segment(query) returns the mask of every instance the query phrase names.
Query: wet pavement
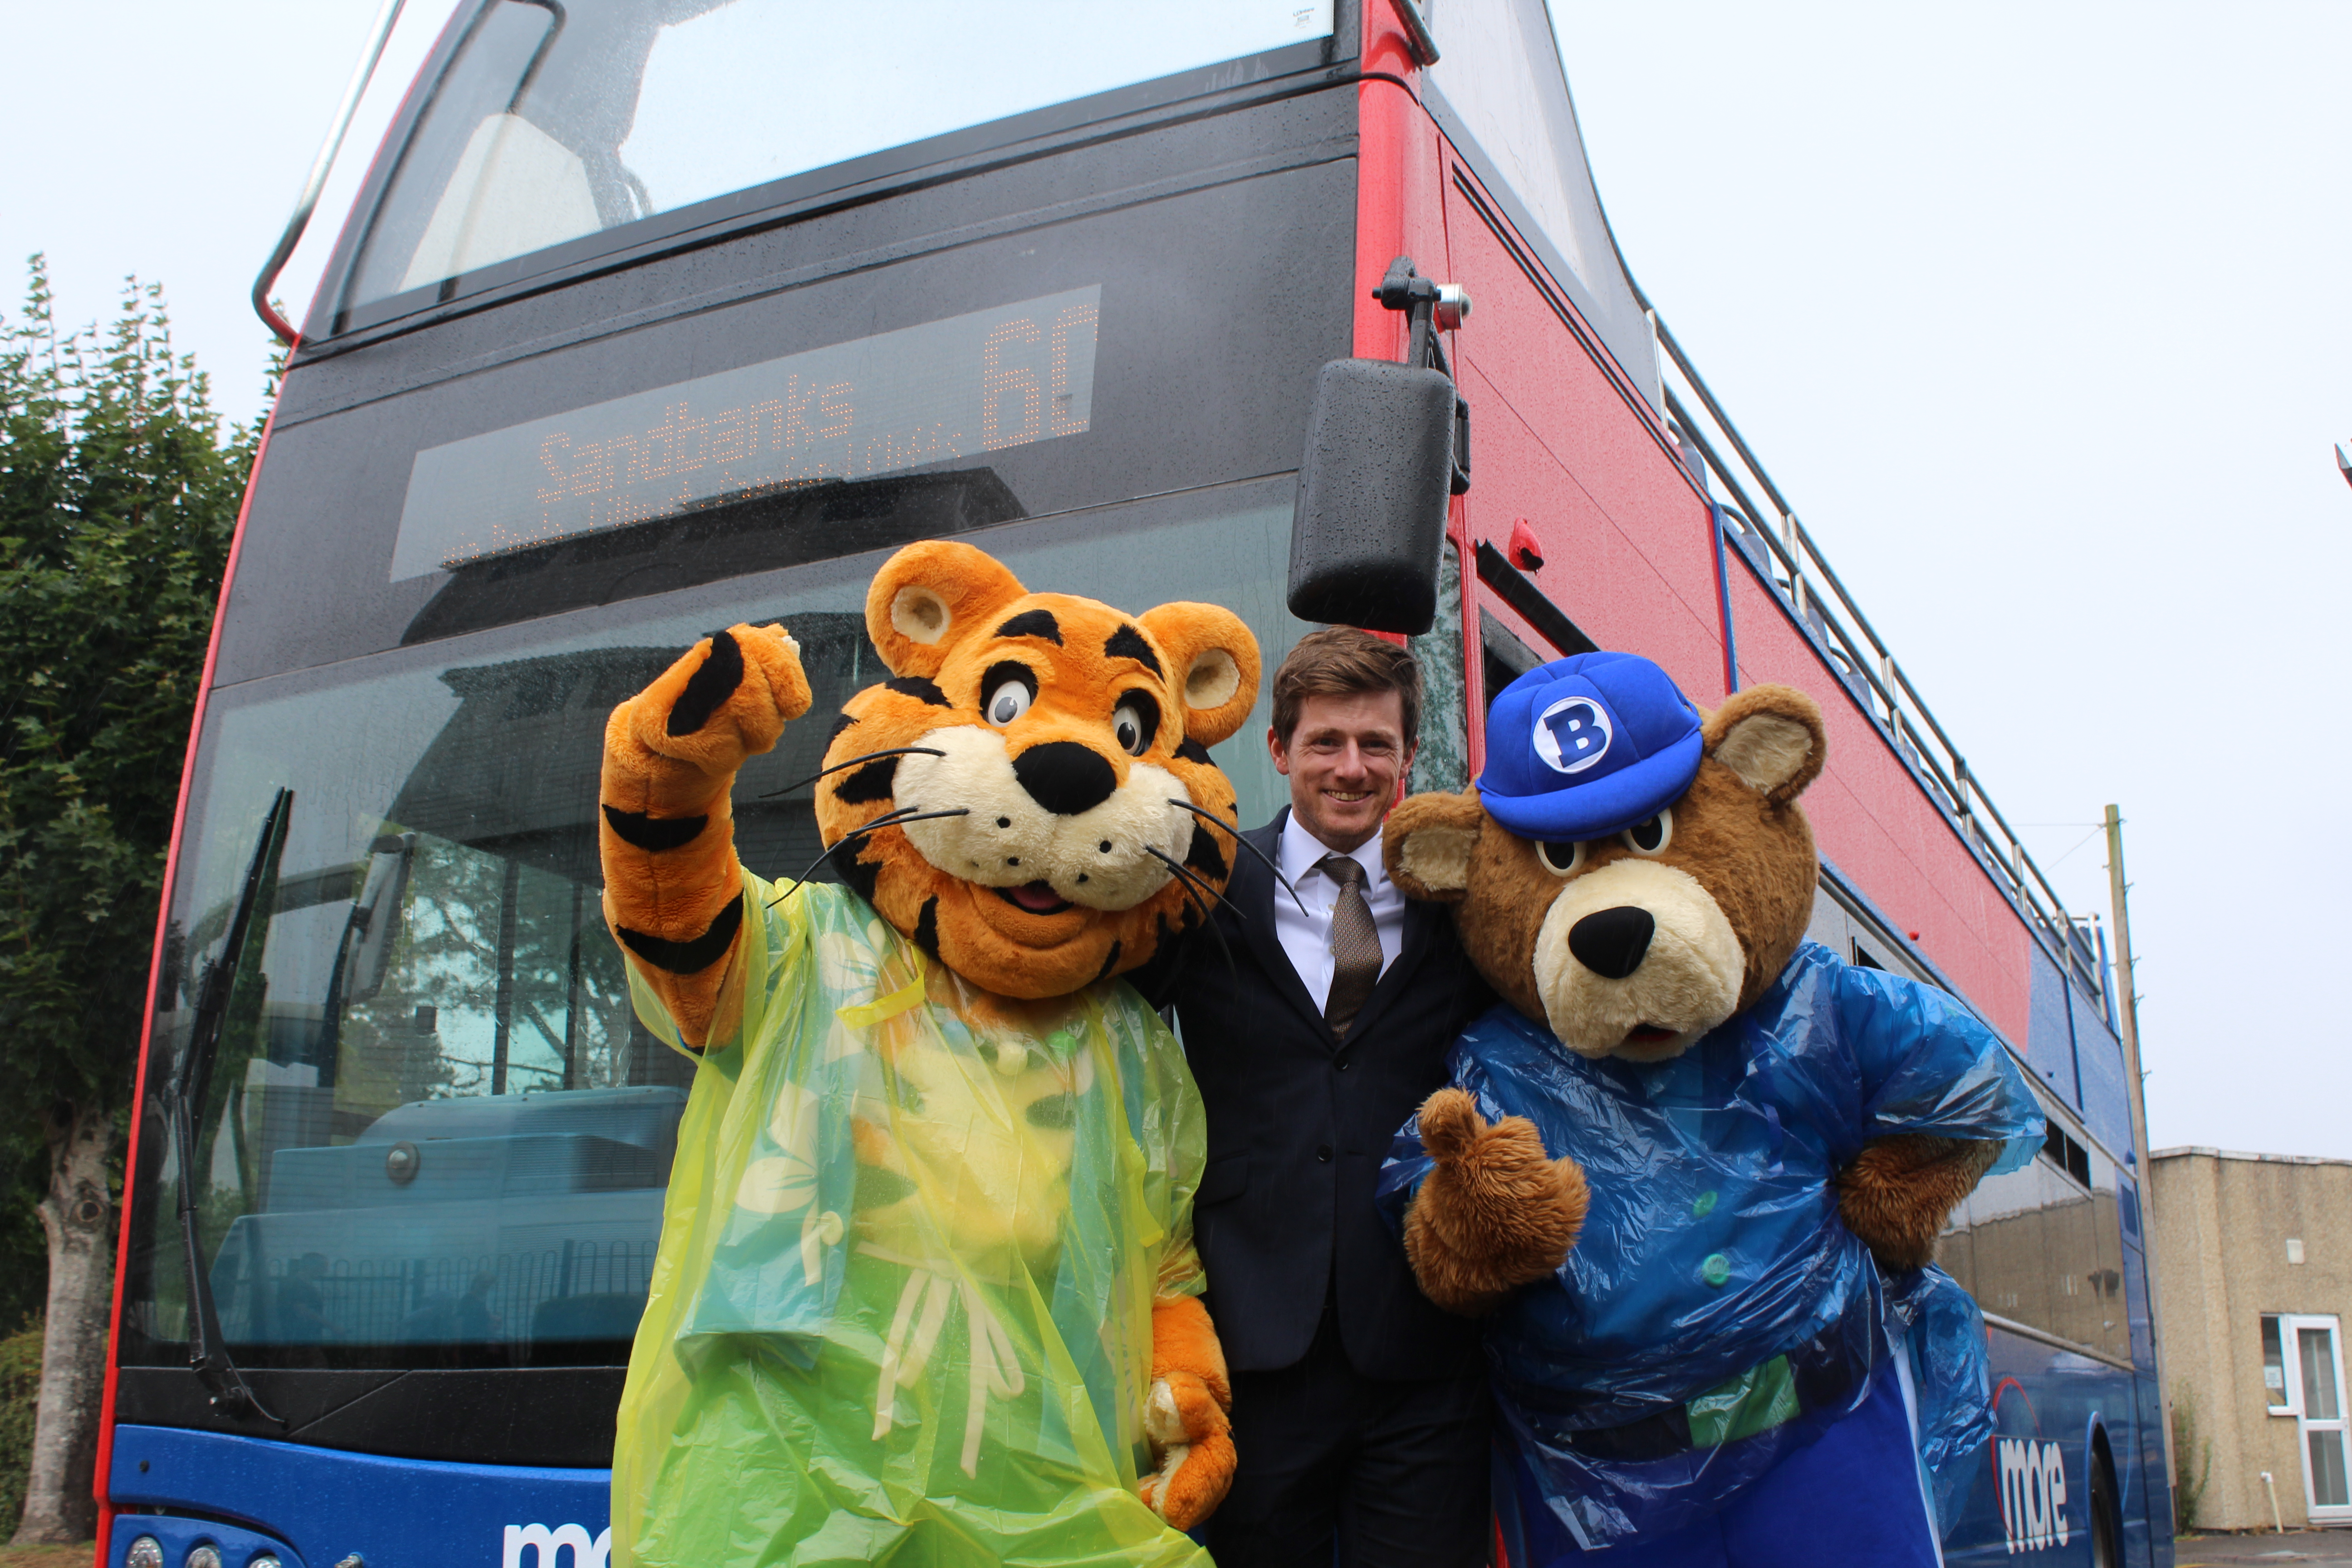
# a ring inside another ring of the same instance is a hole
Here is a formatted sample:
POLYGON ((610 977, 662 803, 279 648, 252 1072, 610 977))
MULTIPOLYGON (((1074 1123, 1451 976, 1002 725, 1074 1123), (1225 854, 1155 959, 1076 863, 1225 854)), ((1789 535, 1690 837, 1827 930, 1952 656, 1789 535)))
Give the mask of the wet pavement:
POLYGON ((2312 1564, 2321 1568, 2352 1568, 2352 1531, 2318 1531, 2284 1533, 2205 1534, 2180 1537, 2176 1543, 2176 1568, 2217 1568, 2223 1564, 2312 1564))

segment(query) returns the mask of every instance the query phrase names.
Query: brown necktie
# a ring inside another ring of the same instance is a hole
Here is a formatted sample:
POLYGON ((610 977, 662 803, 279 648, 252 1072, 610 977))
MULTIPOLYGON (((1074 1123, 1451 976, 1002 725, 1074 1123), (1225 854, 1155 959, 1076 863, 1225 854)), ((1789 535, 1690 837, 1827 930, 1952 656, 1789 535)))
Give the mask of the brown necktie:
POLYGON ((1330 943, 1335 967, 1324 1015, 1335 1036, 1343 1038, 1378 981, 1382 966, 1382 951, 1377 929, 1362 889, 1365 869, 1354 858, 1328 854, 1318 866, 1339 886, 1332 910, 1330 943))

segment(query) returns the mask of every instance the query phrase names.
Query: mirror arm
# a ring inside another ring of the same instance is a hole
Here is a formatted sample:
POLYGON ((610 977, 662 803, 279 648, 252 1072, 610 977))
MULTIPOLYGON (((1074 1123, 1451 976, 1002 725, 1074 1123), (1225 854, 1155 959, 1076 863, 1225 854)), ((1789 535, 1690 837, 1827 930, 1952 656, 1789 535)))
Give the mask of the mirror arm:
MULTIPOLYGON (((1454 284, 1442 284, 1419 275, 1411 257, 1401 255, 1395 258, 1370 296, 1388 310, 1407 312, 1410 335, 1405 364, 1435 370, 1454 380, 1439 339, 1439 331, 1455 330, 1472 311, 1468 291, 1454 284)), ((1470 488, 1470 408, 1457 390, 1455 397, 1454 458, 1449 493, 1461 496, 1470 488)))

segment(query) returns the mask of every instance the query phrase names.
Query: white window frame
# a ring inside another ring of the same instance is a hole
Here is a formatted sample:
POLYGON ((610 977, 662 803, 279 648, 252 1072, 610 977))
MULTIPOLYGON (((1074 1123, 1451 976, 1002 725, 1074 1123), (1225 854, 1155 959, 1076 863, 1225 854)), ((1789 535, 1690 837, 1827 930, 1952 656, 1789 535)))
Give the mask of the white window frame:
POLYGON ((2308 1519, 2315 1525, 2352 1523, 2352 1504, 2323 1507, 2315 1504, 2308 1438, 2313 1430, 2336 1433, 2345 1454, 2348 1472, 2352 1472, 2352 1405, 2347 1405, 2341 1325, 2336 1314, 2277 1314, 2290 1404, 2287 1407, 2272 1406, 2272 1415, 2294 1415, 2297 1422, 2296 1444, 2308 1519), (2337 1416, 2315 1420, 2304 1407, 2299 1332, 2306 1329, 2326 1331, 2329 1339, 2337 1416))

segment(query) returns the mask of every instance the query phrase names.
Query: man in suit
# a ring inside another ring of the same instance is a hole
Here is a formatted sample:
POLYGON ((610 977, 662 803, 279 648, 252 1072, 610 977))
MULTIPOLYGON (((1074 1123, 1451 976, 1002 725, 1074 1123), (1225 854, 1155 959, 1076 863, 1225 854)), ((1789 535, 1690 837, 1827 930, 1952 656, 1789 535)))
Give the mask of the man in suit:
POLYGON ((1421 697, 1418 669, 1405 649, 1358 630, 1329 627, 1301 639, 1275 676, 1270 752, 1290 784, 1291 806, 1247 837, 1266 860, 1227 843, 1235 868, 1217 920, 1234 967, 1195 941, 1176 973, 1143 984, 1173 1008, 1208 1114, 1209 1155, 1193 1216, 1213 1312, 1232 1374, 1238 1476, 1207 1530, 1220 1568, 1331 1563, 1356 1568, 1454 1568, 1485 1563, 1490 1411, 1476 1324, 1443 1312, 1421 1295, 1397 1239, 1374 1208, 1374 1185, 1393 1133, 1444 1079, 1444 1055, 1460 1029, 1491 1002, 1440 907, 1408 903, 1383 870, 1380 830, 1414 755, 1421 697), (1276 863, 1298 897, 1278 884, 1265 861, 1276 863))

